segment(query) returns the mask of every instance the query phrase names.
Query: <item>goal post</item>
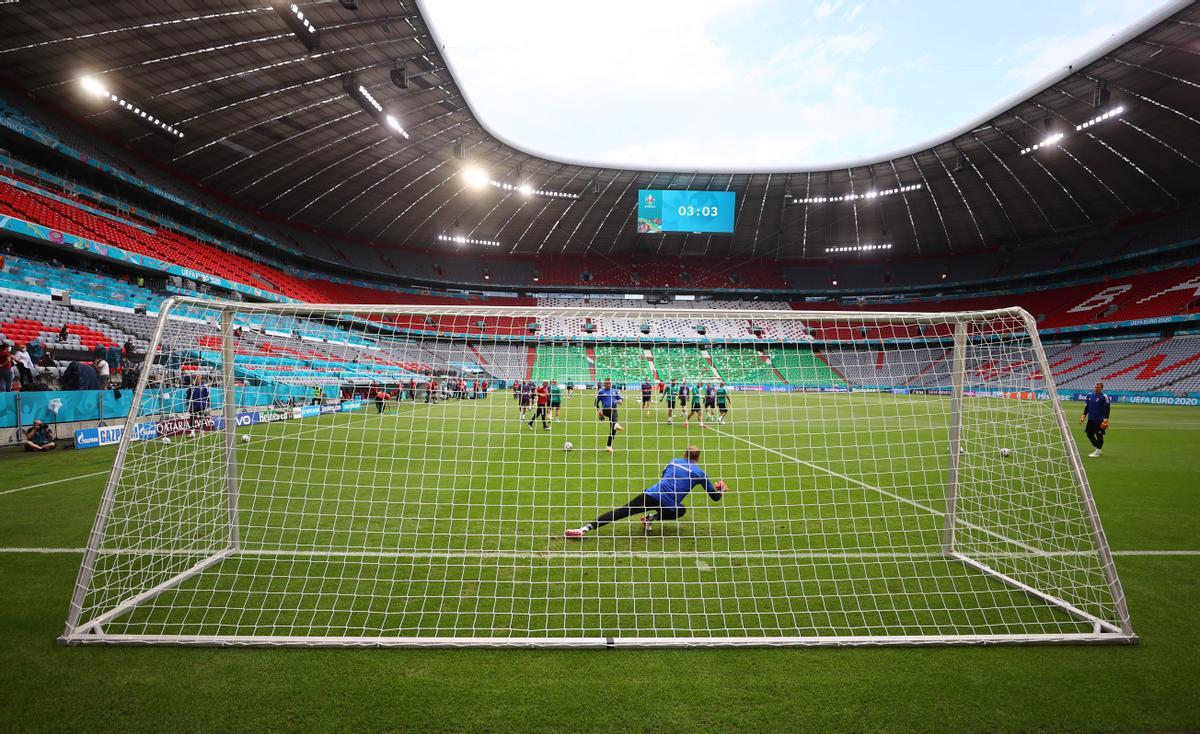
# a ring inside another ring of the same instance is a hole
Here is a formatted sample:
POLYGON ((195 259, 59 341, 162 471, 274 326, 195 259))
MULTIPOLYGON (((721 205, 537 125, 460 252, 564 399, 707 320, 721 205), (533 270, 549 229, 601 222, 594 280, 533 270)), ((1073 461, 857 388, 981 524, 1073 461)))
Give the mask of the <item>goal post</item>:
POLYGON ((146 326, 151 343, 84 554, 61 642, 72 644, 363 646, 626 647, 1121 642, 1136 641, 1115 565, 1034 319, 1021 309, 936 313, 808 311, 778 307, 634 308, 550 299, 513 306, 266 304, 172 298, 146 326), (694 447, 706 477, 728 483, 724 495, 699 480, 684 499, 662 496, 659 480, 694 447), (599 395, 608 380, 623 400, 599 395))

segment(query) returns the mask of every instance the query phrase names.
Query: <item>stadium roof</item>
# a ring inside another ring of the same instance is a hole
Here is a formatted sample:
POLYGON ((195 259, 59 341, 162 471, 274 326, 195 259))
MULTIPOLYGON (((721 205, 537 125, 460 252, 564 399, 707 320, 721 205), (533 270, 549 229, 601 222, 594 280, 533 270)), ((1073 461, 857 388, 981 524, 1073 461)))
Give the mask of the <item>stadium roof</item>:
POLYGON ((596 167, 539 157, 508 144, 483 126, 460 91, 418 4, 410 2, 360 2, 354 11, 335 1, 197 9, 184 1, 83 3, 52 1, 0 5, 0 61, 10 81, 59 109, 84 118, 111 139, 126 141, 207 187, 264 214, 336 235, 398 247, 525 254, 587 253, 692 256, 824 257, 828 248, 891 244, 893 254, 932 254, 1029 243, 1114 222, 1150 210, 1192 205, 1200 192, 1200 6, 1180 1, 1107 51, 1037 92, 998 109, 946 139, 891 157, 827 170, 736 172, 642 171, 596 167), (739 195, 734 235, 639 235, 634 231, 638 188, 730 189, 739 195), (184 133, 176 139, 109 100, 86 94, 79 83, 86 74, 109 91, 184 133), (471 188, 462 174, 468 164, 483 169, 494 184, 471 188), (410 84, 403 91, 389 80, 398 60, 404 62, 410 84), (366 111, 359 85, 384 108, 378 116, 366 111), (391 114, 409 137, 388 130, 382 115, 391 114), (438 237, 465 237, 483 244, 457 244, 438 237), (1108 102, 1094 105, 1103 84, 1108 102))

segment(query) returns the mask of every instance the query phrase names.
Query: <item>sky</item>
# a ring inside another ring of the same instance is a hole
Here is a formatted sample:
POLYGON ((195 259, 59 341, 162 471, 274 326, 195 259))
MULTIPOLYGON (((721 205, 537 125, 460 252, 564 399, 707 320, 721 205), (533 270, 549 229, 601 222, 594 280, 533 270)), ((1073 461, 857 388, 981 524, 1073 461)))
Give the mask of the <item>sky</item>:
POLYGON ((1165 0, 580 0, 425 0, 424 10, 475 112, 492 132, 520 148, 551 158, 617 167, 681 170, 801 170, 866 159, 877 159, 951 133, 1063 68, 1169 3, 1165 0))

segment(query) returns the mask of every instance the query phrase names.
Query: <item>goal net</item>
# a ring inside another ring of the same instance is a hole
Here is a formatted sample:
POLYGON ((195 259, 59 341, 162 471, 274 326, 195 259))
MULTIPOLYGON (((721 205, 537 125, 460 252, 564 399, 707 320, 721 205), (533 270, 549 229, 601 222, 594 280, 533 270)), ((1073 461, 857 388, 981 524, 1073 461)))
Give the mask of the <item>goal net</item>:
POLYGON ((1134 641, 1119 580, 1033 318, 1021 310, 934 314, 705 308, 562 306, 424 306, 273 305, 172 299, 144 327, 152 342, 78 575, 63 640, 72 643, 418 646, 689 646, 1134 641))

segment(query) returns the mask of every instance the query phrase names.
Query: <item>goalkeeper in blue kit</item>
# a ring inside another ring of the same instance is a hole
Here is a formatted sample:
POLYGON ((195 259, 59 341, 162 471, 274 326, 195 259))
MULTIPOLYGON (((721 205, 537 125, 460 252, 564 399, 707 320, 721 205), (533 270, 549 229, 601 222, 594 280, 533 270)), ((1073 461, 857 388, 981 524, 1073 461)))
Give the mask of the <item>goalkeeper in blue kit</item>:
POLYGON ((613 444, 616 433, 624 430, 619 421, 618 405, 624 401, 619 391, 613 387, 611 378, 606 378, 597 394, 595 401, 598 419, 610 421, 610 429, 606 449, 609 454, 614 453, 613 444))
POLYGON ((675 520, 683 516, 687 509, 681 504, 695 486, 703 487, 712 501, 719 501, 729 489, 723 481, 711 482, 699 464, 700 450, 697 446, 688 446, 685 458, 673 459, 665 466, 659 481, 625 504, 601 515, 596 519, 582 527, 565 530, 564 537, 572 539, 582 539, 588 533, 613 522, 635 515, 639 515, 644 532, 649 532, 653 522, 675 520))

